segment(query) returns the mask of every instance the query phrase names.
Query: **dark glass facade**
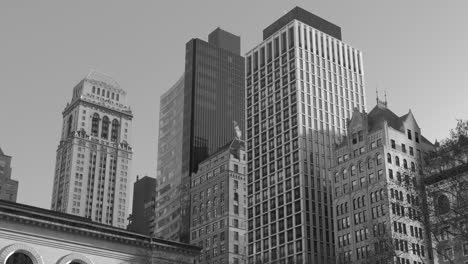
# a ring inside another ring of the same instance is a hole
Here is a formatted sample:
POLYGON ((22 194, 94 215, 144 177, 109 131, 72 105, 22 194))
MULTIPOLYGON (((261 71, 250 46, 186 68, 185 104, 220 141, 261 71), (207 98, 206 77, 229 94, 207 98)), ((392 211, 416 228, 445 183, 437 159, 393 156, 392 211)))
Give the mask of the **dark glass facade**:
POLYGON ((199 163, 223 147, 235 137, 233 121, 237 121, 243 130, 244 118, 244 59, 240 54, 240 37, 234 35, 218 28, 211 33, 208 42, 198 39, 192 39, 186 45, 186 51, 183 108, 182 143, 182 157, 181 188, 179 197, 171 197, 171 199, 179 199, 181 207, 180 220, 176 236, 172 231, 170 237, 185 242, 189 242, 190 218, 190 180, 191 174, 197 172, 199 163))

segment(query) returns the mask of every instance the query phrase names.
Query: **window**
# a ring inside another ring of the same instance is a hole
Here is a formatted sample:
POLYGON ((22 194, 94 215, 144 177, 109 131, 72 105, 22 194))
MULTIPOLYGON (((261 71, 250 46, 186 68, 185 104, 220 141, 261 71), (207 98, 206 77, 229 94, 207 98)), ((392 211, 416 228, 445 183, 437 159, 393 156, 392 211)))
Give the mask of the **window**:
POLYGON ((92 120, 91 135, 94 136, 98 136, 98 132, 99 122, 100 119, 99 114, 95 113, 93 116, 92 120))
POLYGON ((395 140, 391 140, 391 146, 393 149, 397 149, 396 148, 395 140))
POLYGON ((387 153, 387 162, 391 164, 392 162, 392 158, 390 153, 387 153))
POLYGON ((108 139, 109 127, 110 121, 108 117, 106 116, 104 116, 102 121, 101 134, 101 138, 108 139))
POLYGON ((407 129, 407 135, 409 140, 412 140, 412 133, 410 129, 407 129))
POLYGON ((402 152, 406 153, 406 145, 404 144, 401 145, 402 148, 402 152))
POLYGON ((398 156, 395 156, 395 162, 396 166, 400 166, 400 161, 398 156))
POLYGON ((118 135, 119 123, 117 119, 115 119, 112 121, 111 136, 111 141, 116 142, 118 137, 118 135))
POLYGON ((415 139, 416 143, 419 143, 419 136, 418 132, 415 132, 415 139))
POLYGON ((408 168, 407 160, 405 159, 403 159, 403 166, 405 169, 409 169, 408 168))
POLYGON ((445 214, 449 212, 450 210, 450 204, 449 200, 447 196, 443 194, 441 194, 437 199, 437 204, 436 202, 437 207, 436 210, 439 215, 445 214))
POLYGON ((378 165, 382 164, 382 158, 380 153, 378 153, 376 157, 377 162, 377 166, 378 165))
POLYGON ((8 258, 5 263, 8 264, 33 264, 33 262, 31 258, 27 255, 23 253, 19 252, 15 252, 15 253, 8 257, 8 258))
POLYGON ((237 164, 234 164, 234 172, 239 172, 239 168, 237 164))

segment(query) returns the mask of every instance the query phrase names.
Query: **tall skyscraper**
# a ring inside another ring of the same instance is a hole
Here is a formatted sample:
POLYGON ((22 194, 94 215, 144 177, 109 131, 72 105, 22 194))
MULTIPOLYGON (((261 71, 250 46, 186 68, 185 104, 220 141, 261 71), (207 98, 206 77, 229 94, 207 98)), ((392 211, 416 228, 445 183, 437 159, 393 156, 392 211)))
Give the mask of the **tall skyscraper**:
POLYGON ((67 104, 63 112, 63 124, 60 142, 58 146, 51 208, 53 210, 86 217, 94 221, 119 227, 125 229, 129 198, 128 187, 132 155, 131 138, 132 112, 126 101, 126 93, 116 82, 106 75, 92 71, 74 87, 71 102, 67 104))
POLYGON ((244 142, 235 138, 232 142, 200 163, 198 173, 192 175, 191 202, 192 210, 191 237, 190 244, 197 245, 203 249, 195 263, 226 263, 245 264, 246 236, 246 189, 245 172, 246 158, 244 146, 244 142))
POLYGON ((11 179, 11 171, 12 173, 11 165, 11 161, 12 157, 4 154, 4 153, 0 147, 0 199, 9 201, 16 202, 17 198, 18 186, 18 181, 11 179))
POLYGON ((430 241, 424 225, 423 208, 424 198, 423 189, 419 187, 423 180, 422 171, 424 153, 428 152, 434 146, 422 136, 421 131, 411 111, 407 114, 400 117, 387 108, 387 102, 378 101, 377 105, 369 114, 356 110, 348 124, 348 137, 335 148, 336 165, 332 170, 334 185, 334 208, 336 228, 335 238, 337 263, 377 263, 432 263, 430 241))
POLYGON ((200 39, 192 39, 186 45, 185 73, 183 79, 178 81, 176 85, 161 98, 160 130, 159 143, 156 203, 155 235, 163 238, 188 242, 190 238, 190 175, 198 170, 198 164, 224 146, 234 138, 233 121, 244 124, 244 59, 240 54, 240 37, 234 35, 217 27, 208 37, 208 42, 200 39), (181 161, 181 165, 174 162, 181 161))
POLYGON ((268 27, 263 32, 264 41, 246 54, 246 127, 248 202, 248 263, 308 263, 334 263, 334 240, 332 206, 332 183, 329 176, 329 170, 332 165, 332 146, 346 131, 346 119, 351 117, 353 108, 365 110, 365 95, 362 53, 341 41, 341 28, 300 8, 296 7, 268 27))
POLYGON ((137 175, 137 179, 134 184, 133 193, 133 198, 132 213, 129 217, 129 224, 127 228, 128 230, 146 235, 150 234, 152 230, 150 230, 151 220, 155 221, 154 220, 154 204, 156 183, 156 179, 151 177, 145 176, 140 179, 137 175))

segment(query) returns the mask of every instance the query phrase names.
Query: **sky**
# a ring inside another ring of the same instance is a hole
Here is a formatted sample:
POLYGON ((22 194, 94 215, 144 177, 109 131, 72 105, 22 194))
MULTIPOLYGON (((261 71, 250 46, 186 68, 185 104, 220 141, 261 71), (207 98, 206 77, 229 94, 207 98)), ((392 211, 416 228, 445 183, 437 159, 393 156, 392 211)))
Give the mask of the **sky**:
POLYGON ((156 172, 159 106, 159 97, 177 81, 184 69, 185 45, 191 38, 207 39, 208 34, 218 26, 241 37, 243 54, 261 42, 263 29, 295 6, 299 6, 341 27, 343 41, 363 52, 368 112, 375 106, 376 88, 387 94, 389 108, 399 115, 406 114, 411 109, 424 135, 432 141, 448 136, 449 129, 455 127, 456 119, 468 119, 468 64, 467 1, 405 1, 401 0, 387 1, 364 0, 344 1, 329 0, 323 1, 250 0, 144 1, 26 1, 0 1, 0 146, 6 154, 12 156, 12 177, 19 181, 18 202, 50 209, 56 153, 61 131, 63 109, 71 99, 73 87, 93 69, 113 77, 128 94, 128 101, 134 113, 132 142, 134 152, 132 181, 139 175, 155 176, 156 172))

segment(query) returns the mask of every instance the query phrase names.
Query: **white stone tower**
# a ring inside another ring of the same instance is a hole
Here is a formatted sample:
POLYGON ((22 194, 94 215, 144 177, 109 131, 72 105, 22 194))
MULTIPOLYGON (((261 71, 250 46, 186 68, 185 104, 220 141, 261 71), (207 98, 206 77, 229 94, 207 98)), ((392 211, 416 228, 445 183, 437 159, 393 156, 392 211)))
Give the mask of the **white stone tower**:
POLYGON ((130 108, 126 102, 126 93, 112 78, 92 70, 73 90, 73 96, 71 102, 67 104, 63 112, 63 124, 61 137, 57 152, 51 209, 88 218, 93 221, 124 228, 126 227, 126 219, 129 199, 130 171, 132 157, 131 138, 131 124, 133 116, 130 108))

